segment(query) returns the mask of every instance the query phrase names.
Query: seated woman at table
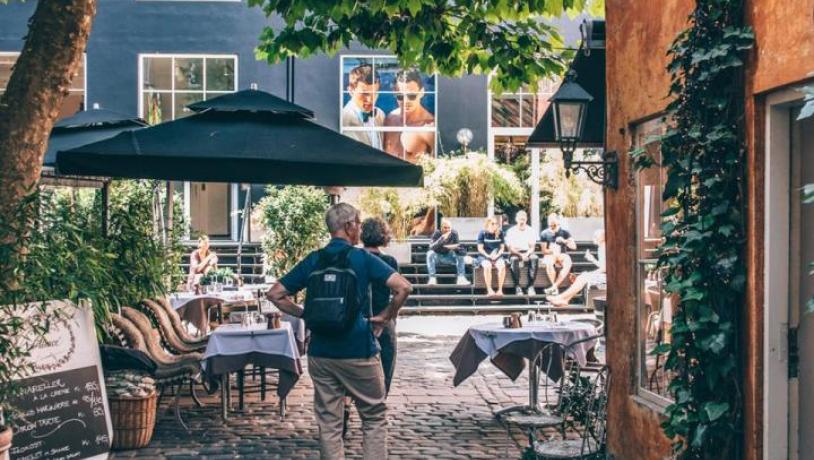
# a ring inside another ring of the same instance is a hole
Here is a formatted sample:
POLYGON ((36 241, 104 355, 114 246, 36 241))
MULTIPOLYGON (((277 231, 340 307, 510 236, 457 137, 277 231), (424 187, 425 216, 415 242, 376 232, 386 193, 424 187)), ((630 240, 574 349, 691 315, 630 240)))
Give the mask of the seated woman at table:
POLYGON ((599 229, 594 234, 594 241, 597 246, 598 257, 596 257, 588 250, 585 255, 586 259, 596 265, 597 269, 579 274, 568 288, 568 289, 555 296, 548 297, 548 301, 552 304, 559 307, 567 306, 570 300, 580 292, 586 285, 590 284, 596 286, 604 287, 606 283, 605 239, 605 235, 604 230, 599 229))
POLYGON ((198 247, 190 254, 190 262, 189 273, 187 281, 187 288, 192 289, 199 283, 202 276, 212 270, 217 268, 218 258, 216 254, 210 250, 210 244, 208 236, 202 235, 198 240, 198 247))

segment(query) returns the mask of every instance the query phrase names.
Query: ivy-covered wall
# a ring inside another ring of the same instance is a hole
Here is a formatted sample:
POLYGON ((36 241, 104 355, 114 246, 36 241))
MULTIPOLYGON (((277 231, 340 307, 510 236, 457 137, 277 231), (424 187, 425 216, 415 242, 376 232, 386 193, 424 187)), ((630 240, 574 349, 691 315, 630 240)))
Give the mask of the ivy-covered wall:
MULTIPOLYGON (((738 364, 743 368, 743 459, 762 459, 763 301, 764 180, 763 176, 765 116, 762 109, 766 94, 800 83, 814 81, 814 0, 744 0, 745 21, 755 32, 755 43, 747 61, 745 93, 746 193, 746 254, 747 282, 741 329, 742 354, 738 364)), ((660 459, 670 455, 670 442, 663 436, 660 424, 663 420, 658 411, 636 399, 636 289, 636 235, 628 229, 636 229, 633 169, 626 155, 620 155, 621 165, 620 189, 606 194, 609 270, 608 357, 614 376, 609 405, 609 450, 618 459, 660 459)), ((646 0, 607 0, 607 149, 629 152, 632 141, 630 127, 639 121, 657 115, 666 107, 670 80, 666 69, 668 58, 665 53, 678 33, 687 26, 686 19, 696 2, 689 0, 671 0, 655 4, 646 0)))

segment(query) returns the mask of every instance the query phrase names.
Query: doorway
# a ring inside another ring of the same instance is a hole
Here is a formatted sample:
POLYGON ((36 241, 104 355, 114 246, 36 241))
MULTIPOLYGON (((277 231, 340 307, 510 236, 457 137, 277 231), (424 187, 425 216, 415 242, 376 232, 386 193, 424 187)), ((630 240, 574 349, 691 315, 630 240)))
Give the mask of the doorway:
POLYGON ((814 183, 814 118, 797 120, 801 104, 801 92, 785 91, 767 97, 766 154, 766 220, 764 228, 765 249, 764 350, 765 367, 764 384, 764 458, 782 458, 797 459, 806 458, 799 453, 814 451, 814 394, 809 390, 814 382, 814 315, 806 313, 806 305, 814 293, 814 283, 809 275, 809 265, 814 259, 814 205, 804 205, 801 192, 803 185, 814 183))
POLYGON ((189 205, 189 219, 192 235, 205 234, 213 238, 230 238, 230 216, 231 188, 229 183, 222 183, 190 182, 188 199, 189 205))

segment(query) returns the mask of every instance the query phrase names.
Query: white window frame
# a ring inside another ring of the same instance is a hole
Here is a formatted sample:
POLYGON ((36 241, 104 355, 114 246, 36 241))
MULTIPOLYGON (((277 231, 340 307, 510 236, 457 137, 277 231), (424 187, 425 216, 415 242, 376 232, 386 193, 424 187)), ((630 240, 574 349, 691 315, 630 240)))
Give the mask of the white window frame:
MULTIPOLYGON (((365 127, 361 126, 351 127, 343 127, 341 117, 344 106, 344 94, 348 91, 344 84, 344 65, 345 59, 397 59, 397 55, 361 54, 340 54, 339 71, 339 81, 340 89, 338 101, 339 105, 339 121, 340 133, 353 132, 368 132, 372 131, 377 132, 433 132, 435 136, 435 145, 433 151, 437 157, 438 151, 439 139, 438 130, 439 123, 438 104, 439 82, 437 73, 433 74, 434 82, 434 87, 433 91, 428 93, 434 95, 434 111, 433 115, 435 120, 433 127, 423 126, 397 126, 365 127)), ((396 92, 388 91, 380 91, 376 94, 393 94, 396 92)))
MULTIPOLYGON (((239 58, 237 54, 195 54, 173 53, 138 53, 138 112, 140 118, 145 119, 143 102, 145 91, 143 87, 144 81, 144 65, 145 59, 152 58, 171 58, 170 67, 174 73, 170 76, 171 84, 171 89, 167 90, 148 90, 152 93, 171 94, 172 120, 176 120, 175 111, 175 98, 177 93, 188 94, 200 94, 205 97, 209 94, 229 94, 238 91, 239 73, 239 58), (234 68, 234 91, 219 91, 206 89, 206 65, 207 59, 226 59, 233 58, 235 63, 234 68), (188 58, 197 59, 203 59, 203 67, 202 71, 203 79, 201 90, 176 90, 174 77, 175 61, 177 58, 184 59, 188 58)), ((173 0, 176 1, 189 1, 187 0, 173 0)))
MULTIPOLYGON (((673 403, 673 400, 648 389, 642 383, 642 361, 644 357, 642 351, 643 330, 642 325, 642 312, 644 307, 640 283, 642 278, 642 265, 649 262, 656 263, 655 259, 645 257, 640 251, 640 221, 642 210, 638 208, 641 202, 640 189, 640 172, 635 172, 635 207, 634 205, 636 227, 635 236, 636 247, 635 272, 636 296, 636 330, 635 395, 649 406, 660 412, 664 411, 666 407, 673 403)), ((666 123, 662 114, 640 120, 631 124, 632 141, 636 147, 640 146, 637 140, 639 131, 650 123, 666 123)), ((661 197, 662 190, 656 191, 661 197)))
MULTIPOLYGON (((83 83, 81 91, 83 92, 83 105, 86 110, 90 108, 88 105, 88 84, 87 86, 88 78, 87 53, 83 53, 83 83)), ((19 58, 21 51, 0 51, 0 56, 6 57, 9 56, 13 56, 19 58)), ((75 93, 80 91, 79 89, 69 88, 69 93, 71 92, 75 93)), ((0 88, 0 94, 5 92, 6 88, 0 88)))

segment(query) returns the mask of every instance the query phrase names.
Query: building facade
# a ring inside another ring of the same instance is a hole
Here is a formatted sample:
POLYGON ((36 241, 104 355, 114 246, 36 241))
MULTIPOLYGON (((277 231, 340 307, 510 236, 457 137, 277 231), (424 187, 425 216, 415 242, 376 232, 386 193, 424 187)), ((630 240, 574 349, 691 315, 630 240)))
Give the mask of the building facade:
MULTIPOLYGON (((814 319, 802 312, 814 289, 808 273, 808 262, 814 259, 814 211, 801 203, 800 187, 814 181, 814 120, 795 120, 803 103, 802 87, 814 84, 814 0, 787 2, 772 0, 745 0, 746 22, 755 30, 756 42, 746 64, 747 192, 747 300, 742 312, 742 356, 744 407, 743 450, 747 459, 806 459, 814 449, 814 397, 808 389, 814 380, 814 319), (799 370, 791 363, 796 353, 799 357, 799 370)), ((670 445, 659 426, 671 395, 665 390, 669 378, 658 361, 646 352, 658 342, 668 341, 675 300, 663 293, 657 278, 652 275, 653 250, 660 240, 658 225, 664 174, 657 170, 635 172, 626 154, 621 154, 620 189, 605 193, 608 261, 608 360, 614 374, 609 405, 609 451, 620 460, 670 458, 670 445)), ((658 156, 658 145, 647 145, 648 136, 665 130, 664 109, 670 84, 665 51, 685 24, 695 2, 680 0, 659 3, 658 9, 645 0, 608 0, 606 6, 607 34, 607 149, 625 153, 633 146, 646 146, 658 156)))
MULTIPOLYGON (((62 115, 69 116, 79 109, 97 104, 103 108, 138 116, 153 124, 189 115, 187 104, 256 85, 260 89, 282 97, 288 88, 285 63, 272 65, 256 60, 254 50, 262 30, 269 22, 260 9, 247 7, 246 2, 237 0, 186 1, 176 0, 106 0, 100 2, 81 70, 76 78, 62 115)), ((544 111, 553 86, 547 82, 534 94, 527 91, 493 98, 488 89, 488 78, 484 76, 467 76, 455 79, 425 75, 421 103, 433 121, 416 126, 385 127, 379 136, 385 141, 411 135, 413 139, 431 139, 422 148, 435 154, 448 154, 461 148, 456 135, 461 128, 468 128, 473 134, 468 150, 515 153, 544 111)), ((294 102, 315 111, 317 123, 352 136, 360 129, 343 121, 343 111, 349 99, 348 76, 351 69, 362 64, 374 65, 382 76, 382 86, 379 102, 384 110, 393 113, 396 106, 394 56, 353 46, 333 57, 321 56, 295 61, 293 87, 294 102)), ((236 240, 240 234, 238 216, 249 190, 253 202, 262 196, 264 186, 189 182, 175 184, 175 190, 183 191, 185 213, 193 234, 205 233, 216 239, 236 240)), ((13 1, 0 7, 0 92, 4 87, 22 44, 28 21, 37 3, 13 1)), ((567 42, 575 43, 579 38, 578 25, 582 18, 559 21, 567 42)))

